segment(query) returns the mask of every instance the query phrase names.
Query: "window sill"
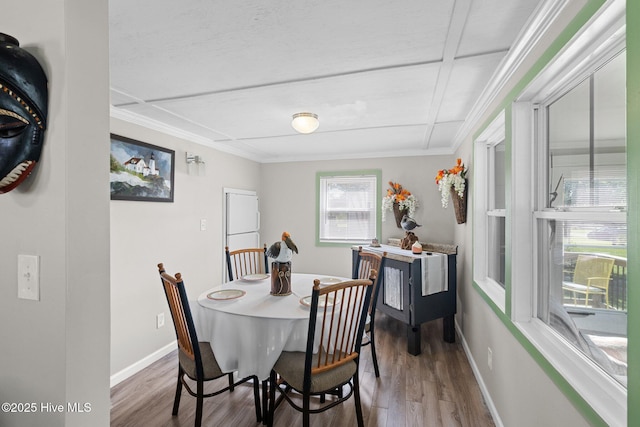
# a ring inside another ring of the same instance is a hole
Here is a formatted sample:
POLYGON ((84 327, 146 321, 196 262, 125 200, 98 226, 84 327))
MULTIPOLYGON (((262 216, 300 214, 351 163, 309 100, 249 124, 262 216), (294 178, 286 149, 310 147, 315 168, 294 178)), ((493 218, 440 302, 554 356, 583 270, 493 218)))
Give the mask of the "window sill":
POLYGON ((475 282, 482 292, 505 314, 505 300, 506 298, 505 289, 492 279, 488 278, 482 279, 475 279, 475 282))
POLYGON ((550 378, 555 381, 555 376, 562 376, 596 413, 610 426, 627 426, 627 390, 619 383, 604 372, 591 360, 568 344, 554 331, 538 319, 534 319, 529 322, 516 322, 515 325, 523 334, 540 352, 558 373, 550 373, 550 378))

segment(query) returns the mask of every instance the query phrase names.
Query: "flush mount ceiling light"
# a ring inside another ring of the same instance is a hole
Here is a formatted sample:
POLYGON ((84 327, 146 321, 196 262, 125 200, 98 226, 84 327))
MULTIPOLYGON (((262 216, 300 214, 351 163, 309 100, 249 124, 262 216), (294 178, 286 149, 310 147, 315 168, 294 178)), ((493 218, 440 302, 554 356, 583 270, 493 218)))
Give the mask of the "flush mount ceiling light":
POLYGON ((314 132, 318 128, 319 124, 318 115, 313 113, 304 112, 293 114, 292 127, 298 132, 304 134, 308 134, 314 132))

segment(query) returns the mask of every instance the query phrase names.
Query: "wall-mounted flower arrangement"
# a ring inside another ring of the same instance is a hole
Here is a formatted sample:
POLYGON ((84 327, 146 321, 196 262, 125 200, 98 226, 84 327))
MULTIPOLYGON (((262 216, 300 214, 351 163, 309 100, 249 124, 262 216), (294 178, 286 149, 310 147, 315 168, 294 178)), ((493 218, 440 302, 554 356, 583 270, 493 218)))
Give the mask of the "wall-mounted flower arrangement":
POLYGON ((418 206, 418 202, 414 195, 409 191, 403 188, 401 184, 389 181, 389 188, 386 195, 382 201, 382 219, 385 220, 387 211, 393 211, 396 221, 397 227, 401 227, 400 222, 404 214, 407 214, 408 216, 413 218, 415 211, 418 206))
POLYGON ((435 178, 435 182, 439 186, 439 190, 441 194, 441 203, 443 208, 447 208, 450 194, 453 202, 458 224, 466 223, 466 204, 467 182, 466 175, 467 169, 458 157, 456 166, 450 169, 444 169, 440 170, 435 178))

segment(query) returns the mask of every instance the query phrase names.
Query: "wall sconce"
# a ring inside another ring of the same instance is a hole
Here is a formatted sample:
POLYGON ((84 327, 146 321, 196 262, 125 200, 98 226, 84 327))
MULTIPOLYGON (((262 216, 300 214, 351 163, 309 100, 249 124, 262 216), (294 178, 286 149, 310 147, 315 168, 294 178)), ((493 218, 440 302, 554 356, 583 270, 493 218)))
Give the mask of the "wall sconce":
POLYGON ((200 165, 204 165, 205 163, 204 159, 199 155, 196 155, 192 153, 187 152, 186 155, 186 161, 188 174, 191 175, 191 165, 196 165, 197 169, 197 175, 200 175, 200 165))
POLYGON ((191 153, 187 152, 186 155, 186 162, 188 165, 194 163, 199 165, 200 164, 204 164, 205 162, 201 156, 191 153))

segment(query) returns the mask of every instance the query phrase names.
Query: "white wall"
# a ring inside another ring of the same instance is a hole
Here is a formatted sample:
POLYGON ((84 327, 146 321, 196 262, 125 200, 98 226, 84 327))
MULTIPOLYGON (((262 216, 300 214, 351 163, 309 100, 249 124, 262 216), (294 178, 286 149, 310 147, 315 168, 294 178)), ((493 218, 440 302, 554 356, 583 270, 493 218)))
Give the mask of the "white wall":
POLYGON ((0 341, 3 345, 0 360, 0 402, 35 402, 38 412, 15 414, 0 412, 0 425, 5 426, 107 426, 109 422, 109 227, 108 193, 99 190, 108 186, 108 65, 108 1, 56 0, 47 1, 23 0, 4 8, 0 18, 1 31, 12 35, 41 62, 49 80, 49 116, 41 160, 30 178, 15 190, 0 196, 0 269, 2 276, 0 291, 0 341), (17 299, 17 254, 29 254, 40 256, 40 301, 17 299), (63 413, 51 414, 40 409, 40 404, 45 402, 66 406, 70 402, 91 403, 91 412, 80 414, 63 413))
MULTIPOLYGON (((389 181, 399 182, 416 196, 420 204, 415 215, 416 221, 423 226, 414 231, 422 242, 452 243, 455 215, 451 205, 446 209, 441 208, 440 194, 434 180, 439 169, 450 168, 455 165, 455 158, 451 156, 421 156, 415 157, 381 158, 371 159, 263 164, 261 178, 262 185, 260 190, 262 222, 261 237, 268 245, 279 240, 283 231, 289 231, 300 252, 292 261, 292 269, 297 272, 320 273, 351 277, 351 250, 345 247, 316 247, 315 227, 316 221, 316 197, 315 188, 316 172, 323 172, 347 170, 378 169, 382 171, 382 194, 386 194, 389 181)), ((383 224, 381 242, 386 243, 389 237, 404 237, 404 231, 396 226, 392 213, 388 212, 386 220, 383 224)))
POLYGON ((111 132, 148 143, 175 150, 175 182, 174 203, 111 201, 111 298, 112 304, 111 375, 126 375, 130 366, 176 340, 172 322, 157 270, 157 264, 162 261, 170 274, 182 272, 189 297, 195 299, 202 292, 220 282, 222 275, 224 244, 222 221, 223 187, 252 190, 258 190, 260 179, 260 164, 116 119, 111 119, 111 132), (199 166, 186 164, 185 157, 186 151, 199 155, 207 162, 199 166), (165 312, 165 327, 156 330, 156 315, 165 312), (207 231, 200 231, 200 219, 207 219, 207 231))

